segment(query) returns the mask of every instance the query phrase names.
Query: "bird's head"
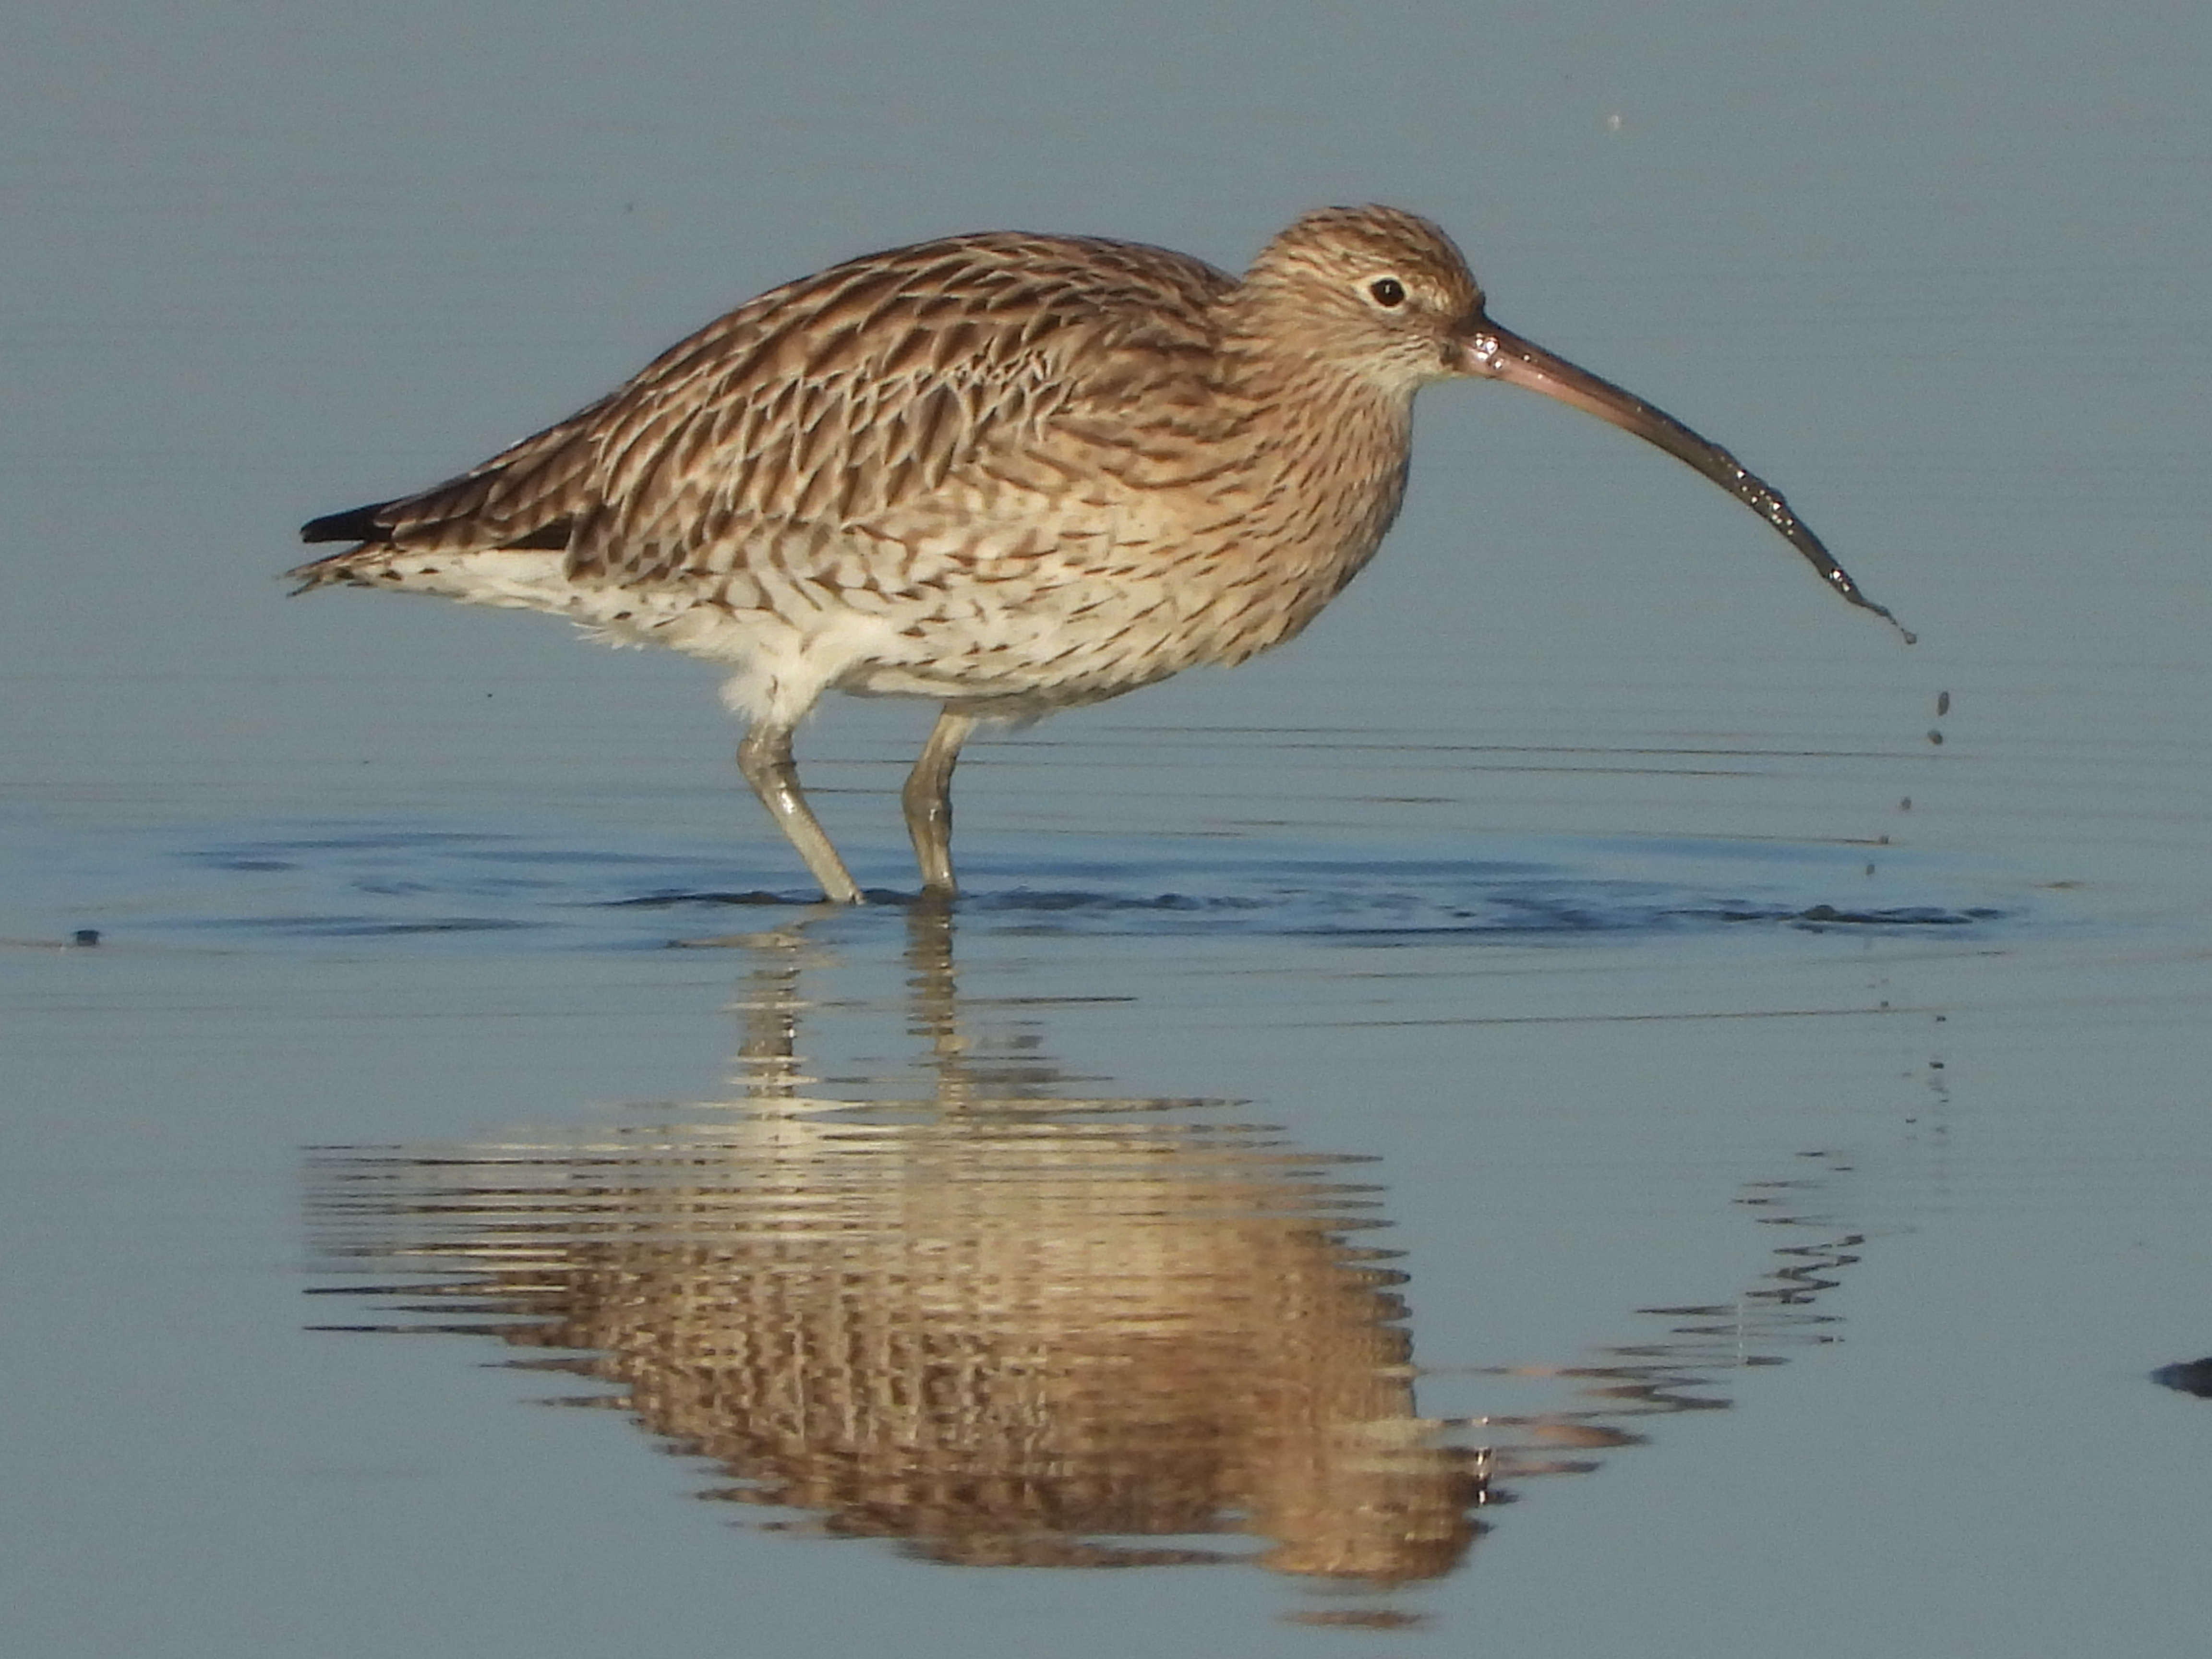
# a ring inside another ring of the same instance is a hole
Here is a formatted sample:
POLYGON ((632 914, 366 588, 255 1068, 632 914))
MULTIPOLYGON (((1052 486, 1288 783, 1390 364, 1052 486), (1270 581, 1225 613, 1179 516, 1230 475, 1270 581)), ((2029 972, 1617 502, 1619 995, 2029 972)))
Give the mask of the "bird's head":
POLYGON ((1305 215, 1267 245, 1230 299, 1240 341, 1273 356, 1278 364, 1300 362, 1362 379, 1386 395, 1407 400, 1425 383, 1460 377, 1496 380, 1553 398, 1634 434, 1713 480, 1771 523, 1842 597, 1889 620, 1910 642, 1911 637, 1887 610, 1869 599, 1778 494, 1724 450, 1638 397, 1498 325, 1486 314, 1485 296, 1454 241, 1434 222, 1398 209, 1368 207, 1324 209, 1305 215))
POLYGON ((1483 297, 1456 246, 1441 228, 1425 218, 1389 207, 1328 208, 1305 215, 1267 244, 1249 270, 1232 300, 1246 336, 1272 353, 1352 374, 1391 392, 1407 396, 1424 384, 1463 374, 1468 329, 1482 314, 1483 297))

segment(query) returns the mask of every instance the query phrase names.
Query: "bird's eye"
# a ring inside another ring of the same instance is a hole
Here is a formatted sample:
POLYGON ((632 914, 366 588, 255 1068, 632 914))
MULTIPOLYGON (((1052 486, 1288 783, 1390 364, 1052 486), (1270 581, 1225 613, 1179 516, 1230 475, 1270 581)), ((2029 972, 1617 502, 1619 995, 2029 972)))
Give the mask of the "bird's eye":
POLYGON ((1407 291, 1403 284, 1396 277, 1386 276, 1376 280, 1369 285, 1369 293, 1376 303, 1385 307, 1395 307, 1403 303, 1407 297, 1407 291))

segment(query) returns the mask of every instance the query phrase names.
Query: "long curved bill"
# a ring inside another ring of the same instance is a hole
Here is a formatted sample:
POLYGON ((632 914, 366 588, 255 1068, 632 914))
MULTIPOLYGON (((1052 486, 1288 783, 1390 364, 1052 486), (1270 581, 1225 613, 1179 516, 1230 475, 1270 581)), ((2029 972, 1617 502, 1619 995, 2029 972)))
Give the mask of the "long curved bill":
POLYGON ((1887 609, 1869 598, 1776 490, 1741 465, 1730 453, 1617 385, 1593 374, 1496 325, 1480 312, 1463 337, 1462 372, 1531 390, 1583 410, 1659 447, 1721 486, 1769 522, 1843 599, 1888 621, 1910 644, 1916 639, 1887 609))

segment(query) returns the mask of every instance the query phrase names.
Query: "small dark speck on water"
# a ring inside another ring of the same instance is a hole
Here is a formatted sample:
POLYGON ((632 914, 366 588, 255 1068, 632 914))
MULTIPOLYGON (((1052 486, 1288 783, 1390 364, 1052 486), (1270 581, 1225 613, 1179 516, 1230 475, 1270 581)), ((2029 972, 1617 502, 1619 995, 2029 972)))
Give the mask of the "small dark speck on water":
POLYGON ((1949 712, 1951 705, 1951 694, 1947 690, 1939 692, 1936 702, 1936 714, 1939 719, 1947 716, 1949 712))
POLYGON ((1931 744, 1941 745, 1944 740, 1943 735, 1940 729, 1930 729, 1927 735, 1928 738, 1931 744))
POLYGON ((1911 798, 1908 796, 1901 799, 1899 811, 1910 811, 1912 807, 1911 798))
POLYGON ((73 945, 86 947, 97 946, 100 942, 100 934, 97 929, 86 928, 77 930, 73 933, 71 942, 73 945))
POLYGON ((2212 1356, 2193 1361, 2179 1363, 2162 1367, 2150 1373, 2150 1380, 2162 1386, 2201 1398, 2212 1398, 2212 1356))

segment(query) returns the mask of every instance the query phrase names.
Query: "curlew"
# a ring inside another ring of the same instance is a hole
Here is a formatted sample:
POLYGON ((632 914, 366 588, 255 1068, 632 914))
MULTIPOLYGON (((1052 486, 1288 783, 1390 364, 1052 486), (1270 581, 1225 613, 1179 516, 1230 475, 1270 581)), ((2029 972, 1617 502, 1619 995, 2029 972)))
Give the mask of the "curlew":
POLYGON ((354 545, 293 570, 301 591, 337 583, 554 612, 614 644, 662 644, 726 667, 725 702, 748 721, 738 766, 832 902, 859 902, 862 895, 805 798, 792 753, 793 729, 824 691, 930 698, 942 708, 902 794, 925 892, 952 895, 951 781, 961 746, 980 720, 1021 720, 1121 695, 1195 665, 1237 664, 1298 634, 1373 556, 1402 501, 1415 392, 1449 378, 1501 380, 1581 408, 1680 458, 1761 514, 1845 599, 1886 618, 1776 492, 1723 450, 1644 401, 1496 325, 1457 246, 1438 226, 1402 210, 1369 207, 1310 212, 1269 242, 1241 279, 1176 252, 1115 240, 1008 233, 964 235, 858 258, 762 295, 670 349, 615 392, 459 477, 421 492, 312 520, 303 539, 354 545))

